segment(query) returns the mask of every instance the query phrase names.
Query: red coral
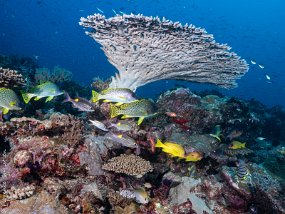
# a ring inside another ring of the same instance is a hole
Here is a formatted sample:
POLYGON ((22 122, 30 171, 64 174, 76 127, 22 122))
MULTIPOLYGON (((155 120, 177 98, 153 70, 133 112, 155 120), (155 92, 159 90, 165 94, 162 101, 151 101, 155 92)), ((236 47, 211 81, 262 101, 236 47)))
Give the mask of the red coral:
POLYGON ((190 200, 188 198, 187 201, 178 205, 174 206, 173 209, 173 213, 176 214, 192 214, 196 213, 192 210, 192 204, 190 200))

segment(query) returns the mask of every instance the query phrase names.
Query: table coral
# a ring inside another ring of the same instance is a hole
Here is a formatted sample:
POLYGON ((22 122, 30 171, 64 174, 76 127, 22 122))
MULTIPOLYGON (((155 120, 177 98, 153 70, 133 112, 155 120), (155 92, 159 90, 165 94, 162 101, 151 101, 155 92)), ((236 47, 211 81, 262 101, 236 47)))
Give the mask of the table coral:
POLYGON ((203 29, 187 24, 183 26, 178 22, 174 22, 156 17, 152 17, 144 16, 140 14, 136 15, 119 15, 107 19, 106 17, 100 14, 95 14, 86 18, 81 18, 80 26, 81 25, 92 30, 85 33, 90 36, 103 46, 102 48, 109 60, 109 62, 117 68, 119 72, 112 80, 110 87, 115 88, 128 88, 133 90, 145 84, 163 79, 169 79, 184 80, 205 83, 211 83, 228 88, 236 86, 235 80, 244 75, 248 71, 248 66, 245 61, 240 59, 238 55, 230 51, 230 47, 226 45, 215 42, 213 35, 209 34, 203 29))

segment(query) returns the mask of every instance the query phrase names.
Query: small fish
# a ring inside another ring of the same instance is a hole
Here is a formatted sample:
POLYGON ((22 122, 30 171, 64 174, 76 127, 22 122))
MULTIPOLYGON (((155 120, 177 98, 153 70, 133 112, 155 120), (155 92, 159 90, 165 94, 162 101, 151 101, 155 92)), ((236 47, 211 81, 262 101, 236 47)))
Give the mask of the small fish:
POLYGON ((245 162, 241 160, 237 163, 237 172, 236 170, 238 180, 241 181, 247 181, 250 175, 249 171, 245 162))
POLYGON ((36 86, 33 88, 27 93, 22 93, 22 95, 23 99, 26 104, 31 100, 31 98, 35 97, 34 101, 35 100, 36 101, 42 98, 47 97, 46 102, 50 101, 56 96, 63 94, 63 92, 59 90, 59 88, 53 83, 49 81, 47 82, 46 82, 36 86))
POLYGON ((165 112, 166 115, 170 117, 177 117, 177 114, 174 112, 165 112))
POLYGON ((262 137, 257 137, 256 140, 259 141, 263 141, 267 139, 263 137, 262 137))
POLYGON ((251 62, 250 60, 251 64, 255 65, 257 63, 255 61, 251 60, 251 62))
POLYGON ((118 15, 116 11, 113 9, 112 10, 115 15, 118 15))
POLYGON ((122 117, 123 119, 128 118, 130 118, 139 117, 138 124, 139 125, 143 122, 144 118, 152 116, 156 114, 155 112, 154 105, 151 101, 143 99, 141 100, 137 100, 133 102, 124 104, 118 107, 114 105, 111 105, 110 108, 111 118, 113 118, 120 115, 124 115, 122 117))
POLYGON ((209 135, 214 138, 216 138, 220 143, 221 141, 221 137, 220 139, 221 133, 221 129, 220 125, 216 125, 214 131, 215 132, 209 135))
POLYGON ((136 202, 142 204, 147 204, 149 202, 150 198, 148 194, 145 190, 144 188, 137 188, 135 189, 124 189, 119 192, 120 195, 127 198, 131 199, 135 199, 136 202))
POLYGON ((259 64, 258 66, 262 69, 266 68, 262 65, 260 64, 259 64))
POLYGON ((162 151, 168 154, 172 157, 184 158, 185 156, 185 151, 183 147, 179 144, 172 142, 166 142, 162 143, 159 138, 158 140, 157 138, 157 144, 156 142, 155 147, 160 148, 162 148, 162 151))
POLYGON ((124 103, 130 103, 137 100, 133 91, 129 89, 121 88, 116 88, 114 89, 111 88, 104 90, 99 93, 94 90, 92 92, 92 102, 96 102, 100 100, 105 100, 102 102, 113 102, 118 103, 115 105, 120 105, 124 103))
POLYGON ((231 132, 226 138, 230 140, 231 140, 238 137, 242 135, 243 132, 241 131, 235 130, 231 132))
POLYGON ((91 123, 93 125, 97 128, 103 131, 109 131, 103 123, 99 121, 95 120, 89 120, 91 123))
POLYGON ((109 127, 114 127, 119 131, 128 131, 132 130, 132 123, 128 121, 127 121, 122 120, 118 122, 114 124, 115 123, 110 123, 112 124, 108 127, 111 128, 109 127))
POLYGON ((11 110, 21 110, 21 108, 19 106, 20 102, 17 95, 16 94, 13 90, 6 88, 0 88, 0 112, 5 115, 6 114, 11 110))
POLYGON ((280 154, 285 155, 285 147, 281 147, 281 148, 277 150, 280 154))
POLYGON ((85 98, 77 97, 74 99, 70 98, 69 94, 65 92, 64 95, 65 93, 66 99, 62 102, 71 102, 73 107, 79 110, 79 111, 90 112, 94 111, 92 103, 86 99, 85 98))
POLYGON ((104 13, 100 8, 96 7, 96 8, 100 13, 104 13))
POLYGON ((195 162, 200 160, 204 157, 203 156, 200 152, 195 151, 193 152, 188 153, 185 157, 185 161, 188 162, 188 161, 195 162))
POLYGON ((224 152, 226 155, 233 156, 242 155, 246 155, 252 153, 253 153, 253 151, 247 148, 242 148, 244 149, 225 149, 224 152))
POLYGON ((138 145, 135 140, 127 135, 119 134, 115 134, 110 132, 105 135, 105 138, 110 140, 116 143, 120 144, 125 147, 132 148, 138 148, 138 145))
POLYGON ((150 199, 149 195, 148 194, 145 190, 144 188, 138 188, 134 189, 135 198, 136 202, 141 204, 145 204, 149 203, 150 199))
POLYGON ((242 149, 247 148, 245 147, 246 143, 242 143, 238 141, 233 141, 228 148, 233 149, 242 149))
POLYGON ((266 75, 266 79, 270 81, 271 79, 272 78, 268 75, 266 75))
POLYGON ((122 15, 126 14, 124 12, 120 11, 118 12, 122 15))

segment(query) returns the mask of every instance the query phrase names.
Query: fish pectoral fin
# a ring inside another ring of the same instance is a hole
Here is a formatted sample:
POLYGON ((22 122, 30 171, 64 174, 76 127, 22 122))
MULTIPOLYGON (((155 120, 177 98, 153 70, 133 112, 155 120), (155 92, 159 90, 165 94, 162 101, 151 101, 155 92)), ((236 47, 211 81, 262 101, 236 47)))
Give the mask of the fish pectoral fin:
POLYGON ((143 121, 145 117, 140 117, 137 124, 140 125, 143 121))
POLYGON ((12 101, 8 104, 12 107, 16 105, 16 102, 14 101, 12 101))
POLYGON ((115 106, 119 106, 123 104, 122 102, 119 102, 115 104, 115 106))
POLYGON ((9 109, 7 108, 3 108, 2 112, 3 114, 7 114, 9 111, 9 109))
POLYGON ((53 96, 49 96, 46 100, 45 102, 48 102, 52 100, 53 98, 53 96))
POLYGON ((33 99, 36 101, 37 101, 41 99, 41 97, 38 97, 38 96, 33 99))

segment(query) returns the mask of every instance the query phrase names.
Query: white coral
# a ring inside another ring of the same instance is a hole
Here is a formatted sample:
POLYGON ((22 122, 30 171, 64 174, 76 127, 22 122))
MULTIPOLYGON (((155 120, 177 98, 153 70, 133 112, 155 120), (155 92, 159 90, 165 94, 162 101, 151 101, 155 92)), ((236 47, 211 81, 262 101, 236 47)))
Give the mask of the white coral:
POLYGON ((203 29, 188 25, 183 26, 178 22, 172 22, 163 18, 161 21, 158 17, 153 18, 141 15, 119 15, 107 19, 99 13, 85 18, 81 18, 80 25, 93 29, 86 33, 100 43, 104 52, 108 58, 109 62, 117 68, 119 73, 112 77, 111 88, 129 88, 133 90, 148 83, 163 79, 173 79, 216 84, 227 88, 236 86, 235 80, 245 74, 248 69, 247 63, 234 53, 229 51, 230 47, 223 44, 219 44, 214 41, 213 36, 209 34, 203 29))

